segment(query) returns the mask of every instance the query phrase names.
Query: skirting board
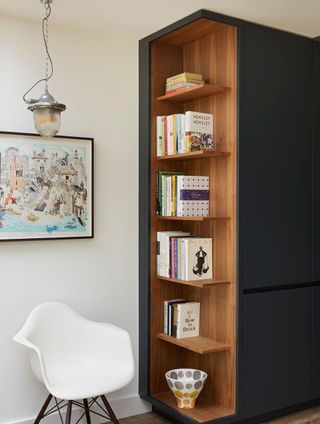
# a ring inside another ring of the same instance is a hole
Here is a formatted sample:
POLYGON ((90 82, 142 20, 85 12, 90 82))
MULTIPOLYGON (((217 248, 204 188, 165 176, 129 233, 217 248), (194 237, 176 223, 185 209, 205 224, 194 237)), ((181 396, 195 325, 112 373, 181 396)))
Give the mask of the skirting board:
MULTIPOLYGON (((137 395, 129 397, 112 400, 109 401, 115 413, 118 418, 124 418, 149 412, 152 410, 150 404, 144 401, 137 395)), ((43 423, 48 424, 56 424, 60 422, 59 418, 58 413, 48 416, 43 423)), ((94 414, 91 414, 91 420, 92 424, 97 424, 106 423, 106 419, 104 419, 94 414)), ((28 419, 5 423, 6 424, 33 424, 36 417, 28 419)), ((84 411, 80 408, 74 408, 72 414, 73 421, 74 419, 78 420, 84 411)), ((66 410, 64 410, 62 415, 65 420, 66 410)), ((39 411, 41 407, 39 404, 39 411)), ((99 410, 97 408, 97 413, 99 410)))

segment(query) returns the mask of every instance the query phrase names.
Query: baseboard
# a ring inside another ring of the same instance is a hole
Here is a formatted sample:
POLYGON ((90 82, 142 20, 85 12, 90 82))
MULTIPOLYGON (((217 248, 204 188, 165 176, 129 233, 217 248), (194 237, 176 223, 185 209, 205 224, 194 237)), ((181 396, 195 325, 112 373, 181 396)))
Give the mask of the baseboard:
MULTIPOLYGON (((119 418, 124 418, 149 412, 152 410, 150 404, 142 400, 138 395, 134 395, 129 397, 110 400, 110 403, 118 419, 119 418)), ((57 424, 60 420, 57 412, 56 414, 49 415, 45 420, 45 424, 57 424)), ((33 424, 36 417, 25 419, 17 421, 8 422, 3 424, 33 424)), ((72 421, 79 419, 83 413, 83 409, 82 411, 81 408, 74 408, 72 414, 72 421)), ((92 424, 100 424, 106 422, 106 420, 94 414, 92 414, 91 420, 92 424)), ((62 412, 63 419, 65 419, 66 410, 62 412)), ((99 409, 96 410, 99 412, 99 409)))

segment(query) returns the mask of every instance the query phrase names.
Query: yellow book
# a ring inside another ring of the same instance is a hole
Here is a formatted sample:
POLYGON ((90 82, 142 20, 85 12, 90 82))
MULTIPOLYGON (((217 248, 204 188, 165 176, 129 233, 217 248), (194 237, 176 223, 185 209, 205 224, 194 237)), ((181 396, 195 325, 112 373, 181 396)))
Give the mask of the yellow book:
POLYGON ((191 133, 189 132, 187 132, 185 136, 186 144, 186 152, 191 152, 191 133))
POLYGON ((173 175, 172 178, 172 216, 176 216, 176 175, 173 175))

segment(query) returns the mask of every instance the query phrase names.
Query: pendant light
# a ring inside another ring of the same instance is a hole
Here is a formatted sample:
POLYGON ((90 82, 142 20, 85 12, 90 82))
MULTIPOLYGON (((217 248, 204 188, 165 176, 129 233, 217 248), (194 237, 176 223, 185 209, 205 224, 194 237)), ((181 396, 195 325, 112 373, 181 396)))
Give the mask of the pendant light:
POLYGON ((28 110, 33 112, 35 128, 40 135, 44 137, 52 137, 56 135, 60 129, 61 114, 67 107, 63 104, 57 102, 49 92, 48 87, 48 81, 53 75, 54 70, 53 66, 53 62, 50 55, 48 47, 48 20, 51 14, 51 6, 52 0, 40 0, 44 5, 45 11, 45 15, 42 21, 42 32, 45 49, 45 77, 36 82, 24 95, 23 99, 28 106, 28 110), (37 99, 26 99, 26 96, 41 82, 45 82, 45 92, 37 99), (50 74, 49 71, 49 65, 50 67, 50 74))

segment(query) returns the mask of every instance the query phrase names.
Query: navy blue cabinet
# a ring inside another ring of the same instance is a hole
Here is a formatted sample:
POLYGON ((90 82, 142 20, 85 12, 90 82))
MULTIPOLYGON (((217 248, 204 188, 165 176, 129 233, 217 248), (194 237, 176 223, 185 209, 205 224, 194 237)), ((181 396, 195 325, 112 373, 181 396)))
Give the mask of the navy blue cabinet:
POLYGON ((243 382, 244 396, 244 413, 247 418, 278 410, 293 405, 305 402, 311 399, 311 367, 312 355, 311 351, 312 339, 312 287, 295 289, 266 292, 245 295, 244 353, 244 378, 243 382))
POLYGON ((246 24, 244 37, 242 109, 239 113, 242 117, 240 132, 240 176, 243 231, 245 242, 244 251, 245 288, 250 289, 311 281, 312 267, 312 91, 312 40, 298 36, 252 24, 246 24))

